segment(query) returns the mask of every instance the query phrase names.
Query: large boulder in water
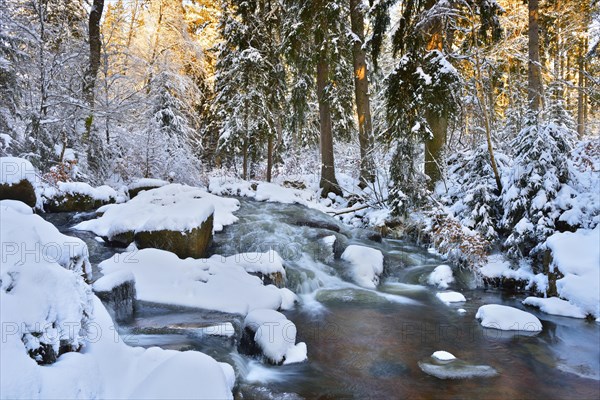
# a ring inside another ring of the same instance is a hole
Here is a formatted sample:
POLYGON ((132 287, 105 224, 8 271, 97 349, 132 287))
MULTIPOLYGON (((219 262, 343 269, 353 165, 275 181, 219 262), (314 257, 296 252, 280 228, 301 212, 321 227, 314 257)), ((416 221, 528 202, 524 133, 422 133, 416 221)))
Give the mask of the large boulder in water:
POLYGON ((74 229, 93 231, 97 235, 105 238, 109 244, 126 246, 134 240, 140 249, 152 247, 173 252, 182 258, 191 257, 198 258, 204 256, 211 240, 213 231, 221 231, 224 226, 236 222, 237 218, 233 214, 239 207, 239 201, 235 199, 223 198, 211 194, 202 189, 176 184, 172 184, 160 188, 139 193, 136 197, 125 203, 106 206, 101 209, 103 213, 99 218, 79 223, 74 229))
POLYGON ((202 258, 205 254, 212 240, 213 218, 212 213, 208 218, 197 227, 185 231, 169 230, 144 231, 144 230, 136 232, 134 238, 136 245, 139 249, 150 248, 155 248, 172 252, 181 258, 202 258))
POLYGON ((34 188, 36 176, 35 170, 32 164, 25 159, 13 157, 0 157, 0 200, 18 200, 28 205, 32 208, 36 206, 37 200, 36 192, 34 188))

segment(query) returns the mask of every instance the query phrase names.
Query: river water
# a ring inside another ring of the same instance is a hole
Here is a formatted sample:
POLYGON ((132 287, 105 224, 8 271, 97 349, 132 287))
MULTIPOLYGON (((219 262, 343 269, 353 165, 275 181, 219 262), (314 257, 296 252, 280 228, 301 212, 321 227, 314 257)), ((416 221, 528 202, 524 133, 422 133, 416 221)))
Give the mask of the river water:
MULTIPOLYGON (((343 226, 325 214, 296 205, 287 205, 240 199, 239 222, 216 234, 210 252, 225 255, 254 251, 277 250, 284 259, 287 272, 287 286, 300 296, 302 302, 286 315, 298 328, 298 341, 305 341, 308 347, 309 362, 282 366, 266 365, 237 351, 237 337, 199 335, 197 327, 230 321, 238 329, 242 321, 241 316, 162 305, 139 303, 135 319, 118 327, 127 343, 145 347, 155 346, 179 350, 200 350, 235 367, 238 380, 234 396, 245 399, 432 398, 486 398, 598 399, 600 395, 600 323, 548 315, 520 305, 521 295, 517 297, 495 290, 476 289, 470 272, 459 273, 453 289, 463 292, 468 302, 448 306, 435 297, 436 289, 425 284, 427 276, 442 260, 404 241, 385 239, 379 242, 370 240, 368 232, 343 226), (335 234, 339 245, 358 244, 381 249, 385 258, 385 273, 377 290, 366 290, 354 285, 344 263, 336 259, 322 238, 335 234), (542 321, 543 331, 536 336, 482 328, 474 317, 478 307, 485 304, 505 304, 530 311, 542 321), (426 374, 418 367, 421 361, 428 362, 430 354, 439 350, 449 351, 467 364, 492 366, 499 374, 493 377, 443 380, 426 374)), ((106 247, 95 241, 93 234, 68 230, 78 219, 72 214, 50 214, 45 217, 63 232, 83 238, 90 246, 90 258, 95 267, 98 262, 113 255, 117 249, 106 247)))

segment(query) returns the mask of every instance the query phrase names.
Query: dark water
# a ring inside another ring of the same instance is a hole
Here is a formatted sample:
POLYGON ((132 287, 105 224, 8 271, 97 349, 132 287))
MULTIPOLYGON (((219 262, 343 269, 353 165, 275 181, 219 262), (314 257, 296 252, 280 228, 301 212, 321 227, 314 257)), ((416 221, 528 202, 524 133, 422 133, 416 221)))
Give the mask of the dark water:
MULTIPOLYGON (((238 375, 237 398, 321 398, 325 399, 344 398, 429 398, 458 399, 469 398, 596 399, 600 397, 600 323, 546 315, 520 305, 521 300, 494 290, 474 289, 473 278, 467 273, 460 274, 453 288, 465 294, 467 302, 448 306, 437 300, 434 288, 424 285, 425 278, 441 261, 417 248, 401 241, 388 240, 378 243, 366 239, 367 233, 338 226, 340 233, 335 233, 338 242, 361 244, 382 249, 386 260, 386 271, 378 291, 364 290, 353 285, 343 263, 334 259, 330 249, 318 239, 332 234, 331 230, 317 228, 319 223, 334 224, 334 220, 318 212, 294 205, 270 204, 243 200, 238 222, 215 236, 212 252, 228 255, 240 252, 275 249, 285 258, 288 275, 288 286, 300 295, 302 302, 296 309, 285 313, 298 327, 298 341, 307 342, 309 362, 285 366, 268 366, 236 352, 236 335, 230 337, 199 334, 201 327, 230 322, 239 336, 240 316, 152 304, 139 304, 136 319, 120 327, 126 341, 132 345, 151 346, 182 350, 195 349, 232 364, 238 375), (533 313, 541 320, 544 328, 540 334, 531 336, 482 328, 474 317, 479 306, 490 303, 510 305, 533 313), (455 380, 443 380, 425 374, 417 365, 438 350, 449 351, 468 364, 492 366, 498 373, 496 377, 455 380)), ((75 233, 89 244, 93 263, 111 256, 114 250, 97 243, 89 233, 75 233)), ((50 220, 64 231, 71 225, 72 214, 50 220)))

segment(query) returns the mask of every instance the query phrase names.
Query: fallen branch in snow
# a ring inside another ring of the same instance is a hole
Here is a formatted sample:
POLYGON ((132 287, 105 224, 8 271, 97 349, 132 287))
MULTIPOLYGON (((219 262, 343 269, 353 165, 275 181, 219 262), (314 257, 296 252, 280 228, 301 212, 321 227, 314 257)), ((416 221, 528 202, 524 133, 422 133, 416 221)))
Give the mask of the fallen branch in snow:
POLYGON ((336 216, 353 212, 368 208, 371 206, 369 205, 363 205, 363 206, 352 208, 343 209, 339 211, 335 212, 331 211, 327 211, 327 213, 331 213, 333 215, 331 216, 336 216))

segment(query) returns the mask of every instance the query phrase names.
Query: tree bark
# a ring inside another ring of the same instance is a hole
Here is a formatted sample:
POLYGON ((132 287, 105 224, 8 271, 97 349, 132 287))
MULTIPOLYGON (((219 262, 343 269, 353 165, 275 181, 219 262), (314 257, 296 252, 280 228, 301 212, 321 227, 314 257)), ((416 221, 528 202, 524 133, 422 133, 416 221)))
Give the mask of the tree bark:
POLYGON ((353 43, 353 57, 355 96, 357 112, 359 133, 359 142, 361 159, 360 166, 360 187, 365 188, 370 183, 374 182, 374 166, 372 158, 373 140, 368 81, 368 69, 366 61, 366 52, 364 48, 364 18, 361 0, 350 0, 351 29, 355 36, 353 43))
POLYGON ((425 117, 433 135, 431 139, 425 140, 425 161, 424 172, 430 179, 428 183, 428 190, 434 190, 436 183, 442 179, 443 173, 443 149, 445 144, 448 121, 447 116, 443 115, 441 116, 434 112, 430 111, 425 111, 425 117))
POLYGON ((86 73, 84 84, 84 94, 89 105, 93 110, 94 102, 94 91, 96 79, 100 65, 101 49, 100 22, 102 16, 104 5, 104 0, 94 0, 89 16, 88 26, 89 32, 89 46, 90 52, 88 69, 86 73))
POLYGON ((529 110, 534 117, 537 118, 542 104, 542 96, 543 90, 540 59, 539 44, 539 0, 528 0, 529 19, 528 34, 528 50, 529 54, 528 67, 528 96, 529 110))
POLYGON ((325 35, 327 31, 327 23, 323 16, 320 22, 320 30, 321 34, 318 34, 316 43, 319 48, 319 52, 317 66, 317 95, 319 106, 320 132, 321 170, 320 188, 322 188, 321 196, 326 197, 330 191, 338 195, 343 194, 335 176, 332 125, 331 114, 329 101, 325 93, 329 79, 329 73, 328 50, 325 35))
POLYGON ((267 146, 267 165, 266 178, 267 182, 271 182, 272 177, 273 159, 273 138, 271 134, 268 135, 267 146))
POLYGON ((580 40, 578 52, 578 86, 577 109, 577 131, 579 139, 583 137, 585 129, 584 112, 584 82, 584 41, 580 40))

